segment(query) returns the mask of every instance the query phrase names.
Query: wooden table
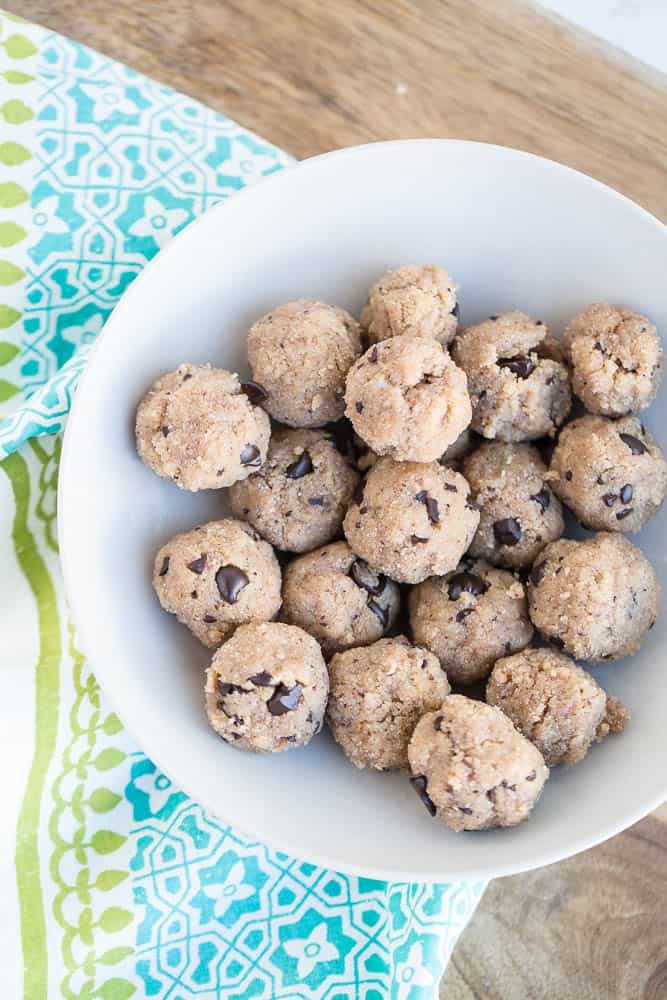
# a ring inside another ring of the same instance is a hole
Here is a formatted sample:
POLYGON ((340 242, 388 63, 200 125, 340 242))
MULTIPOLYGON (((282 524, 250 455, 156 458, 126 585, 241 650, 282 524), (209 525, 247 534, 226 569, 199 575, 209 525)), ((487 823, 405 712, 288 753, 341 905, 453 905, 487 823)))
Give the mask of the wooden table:
MULTIPOLYGON (((518 0, 422 0, 418 2, 322 0, 193 0, 4 0, 4 7, 78 39, 225 112, 298 157, 373 139, 424 136, 457 136, 517 146, 577 167, 621 190, 667 221, 667 82, 665 78, 518 0)), ((667 806, 608 843, 559 865, 493 883, 460 941, 442 985, 441 997, 451 1000, 522 1000, 526 998, 565 1000, 664 1000, 667 996, 667 875, 667 806)))

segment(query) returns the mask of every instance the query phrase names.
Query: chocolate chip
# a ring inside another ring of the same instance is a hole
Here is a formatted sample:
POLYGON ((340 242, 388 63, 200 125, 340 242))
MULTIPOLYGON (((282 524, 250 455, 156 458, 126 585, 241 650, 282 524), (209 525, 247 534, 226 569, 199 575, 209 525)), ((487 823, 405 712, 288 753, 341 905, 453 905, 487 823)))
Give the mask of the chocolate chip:
POLYGON ((280 716, 296 709, 301 698, 302 689, 302 685, 296 684, 291 688, 289 688, 281 682, 276 686, 273 696, 266 702, 268 711, 274 716, 280 716))
POLYGON ((472 815, 473 810, 471 808, 462 806, 458 806, 459 811, 464 814, 468 815, 472 815))
POLYGON ((573 474, 572 470, 567 470, 565 473, 565 478, 568 482, 572 481, 573 475, 573 474))
POLYGON ((365 561, 360 559, 356 559, 350 568, 349 575, 356 585, 363 589, 369 594, 375 596, 379 596, 385 591, 387 580, 386 576, 380 573, 376 573, 368 567, 365 561))
POLYGON ((254 684, 258 686, 271 686, 273 683, 273 676, 266 671, 260 671, 260 672, 250 677, 249 680, 254 684))
POLYGON ((363 514, 361 515, 368 513, 369 508, 366 506, 362 506, 360 509, 360 514, 363 514))
POLYGON ((448 589, 449 599, 453 601, 457 600, 464 591, 474 596, 479 596, 485 593, 489 589, 489 585, 478 575, 468 572, 458 572, 451 577, 448 583, 448 589))
POLYGON ((610 508, 612 507, 618 498, 616 494, 610 493, 602 495, 602 499, 606 506, 610 508))
POLYGON ((450 312, 450 314, 454 316, 458 319, 460 318, 460 307, 458 301, 450 312))
POLYGON ((435 730, 439 732, 441 731, 441 727, 443 720, 443 716, 439 714, 434 720, 433 725, 435 730))
POLYGON ((604 349, 602 345, 598 340, 594 344, 594 349, 598 350, 600 352, 604 353, 604 349))
POLYGON ((620 499, 622 503, 627 504, 632 500, 633 496, 633 488, 631 484, 624 484, 620 491, 620 499))
POLYGON ((162 577, 166 575, 169 569, 170 561, 170 557, 166 556, 163 560, 161 568, 159 572, 159 576, 162 577))
POLYGON ((249 693, 241 686, 219 680, 218 681, 218 689, 220 694, 223 698, 231 694, 238 693, 249 693))
POLYGON ((498 545, 513 546, 520 542, 522 535, 520 525, 516 519, 511 517, 498 520, 493 525, 494 537, 498 545))
POLYGON ((191 593, 191 598, 196 599, 198 598, 198 594, 197 590, 193 590, 191 593))
POLYGON ((204 570, 206 565, 207 557, 206 553, 202 553, 200 557, 187 564, 187 568, 192 572, 196 574, 201 574, 204 570))
POLYGON ((254 445, 245 446, 240 455, 240 461, 242 465, 247 466, 259 467, 262 464, 260 451, 258 447, 254 445))
POLYGON ((457 623, 462 623, 468 615, 470 615, 474 609, 472 608, 466 608, 457 612, 455 619, 457 623))
POLYGON ((165 438, 169 435, 170 431, 169 427, 165 425, 164 424, 161 428, 162 433, 165 438))
POLYGON ((187 373, 183 375, 183 377, 182 381, 184 382, 192 378, 192 374, 191 373, 187 373))
POLYGON ((627 508, 627 509, 617 512, 616 517, 617 520, 620 521, 624 519, 633 513, 634 508, 627 508))
POLYGON ((488 317, 491 321, 495 321, 499 319, 498 315, 492 315, 488 317))
POLYGON ((262 385, 253 381, 250 381, 241 383, 241 390, 248 398, 253 405, 258 405, 268 399, 268 392, 262 385))
POLYGON ((430 496, 427 490, 422 490, 414 497, 417 501, 425 504, 430 522, 433 524, 439 523, 439 507, 436 499, 431 497, 430 496))
POLYGON ((544 325, 544 321, 540 319, 536 321, 536 325, 540 326, 544 325))
POLYGON ((453 484, 448 483, 444 483, 443 486, 445 490, 445 491, 457 493, 458 491, 457 487, 453 484))
POLYGON ((299 458, 289 465, 286 470, 287 477, 293 479, 299 479, 313 472, 313 466, 310 454, 307 450, 304 450, 299 457, 299 458))
POLYGON ((222 476, 224 472, 224 468, 221 468, 216 471, 216 476, 222 476))
POLYGON ((619 435, 621 439, 627 446, 633 455, 641 455, 648 452, 648 450, 644 443, 634 436, 626 433, 620 433, 619 435))
POLYGON ((355 405, 356 411, 360 414, 362 413, 364 409, 364 405, 362 401, 357 401, 355 405))
POLYGON ((412 533, 410 541, 412 545, 423 544, 427 543, 429 539, 425 537, 418 536, 412 533))
POLYGON ((211 624, 216 622, 216 618, 212 616, 207 614, 203 618, 204 623, 211 624))
POLYGON ((368 357, 369 363, 377 363, 378 359, 378 350, 376 345, 372 350, 368 357))
POLYGON ((241 592, 249 584, 249 579, 245 572, 238 567, 231 565, 226 565, 219 568, 215 576, 216 584, 221 597, 226 603, 233 604, 237 601, 241 592))
POLYGON ((526 776, 525 780, 529 782, 535 781, 537 776, 535 770, 533 770, 526 776))
POLYGON ((472 498, 472 494, 469 493, 466 499, 465 505, 467 509, 475 511, 479 511, 479 508, 472 498))
POLYGON ((526 379, 534 371, 535 364, 530 357, 523 355, 518 355, 511 358, 502 358, 497 361, 498 367, 507 369, 519 378, 526 379))
POLYGON ((419 775, 409 779, 410 783, 417 793, 431 816, 435 818, 437 810, 435 805, 429 796, 427 790, 427 780, 425 776, 419 775))
POLYGON ((384 631, 388 624, 388 610, 382 607, 375 601, 371 597, 367 601, 367 607, 375 614, 384 631))
POLYGON ((539 504, 543 512, 549 508, 551 496, 549 491, 545 485, 539 492, 529 498, 539 504))
POLYGON ((320 506, 320 507, 324 505, 324 501, 323 497, 312 497, 308 499, 308 504, 312 506, 320 506))

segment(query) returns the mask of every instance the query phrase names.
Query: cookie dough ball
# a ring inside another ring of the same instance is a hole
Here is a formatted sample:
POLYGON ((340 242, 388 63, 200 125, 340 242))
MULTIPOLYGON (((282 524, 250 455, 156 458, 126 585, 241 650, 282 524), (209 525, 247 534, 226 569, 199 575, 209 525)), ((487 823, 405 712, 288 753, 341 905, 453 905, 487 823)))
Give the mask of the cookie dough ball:
POLYGON ((528 615, 526 595, 522 583, 509 572, 493 567, 483 560, 464 559, 455 571, 445 576, 429 578, 414 588, 409 595, 410 624, 414 641, 426 647, 437 656, 452 683, 471 684, 487 677, 499 657, 523 649, 531 640, 534 631, 528 615))
POLYGON ((547 468, 535 447, 527 444, 512 444, 497 441, 483 443, 477 450, 463 460, 463 473, 468 481, 480 513, 479 527, 470 547, 470 555, 487 559, 491 563, 513 569, 529 566, 544 546, 562 535, 564 528, 561 504, 545 480, 547 468))
POLYGON ((163 375, 155 381, 138 406, 136 417, 136 442, 139 455, 146 465, 161 477, 170 479, 182 489, 192 491, 225 487, 246 478, 262 466, 266 456, 270 434, 270 422, 264 411, 251 403, 235 374, 206 365, 199 366, 183 364, 176 371, 163 375))
POLYGON ((229 493, 232 513, 249 521, 270 543, 283 550, 293 552, 306 552, 331 541, 339 531, 347 507, 360 476, 335 446, 332 436, 325 430, 282 430, 272 436, 266 462, 260 474, 234 486, 229 493))
POLYGON ((443 269, 436 265, 407 265, 383 275, 371 290, 368 303, 362 311, 361 322, 366 331, 368 343, 373 344, 399 335, 408 334, 436 340, 445 346, 452 340, 456 332, 459 312, 455 284, 443 269))
POLYGON ((413 646, 404 636, 390 639, 383 639, 368 646, 348 650, 334 655, 329 665, 331 691, 327 711, 328 723, 334 737, 352 763, 359 768, 369 767, 379 770, 408 767, 407 746, 415 726, 423 713, 439 706, 450 689, 447 677, 434 656, 426 650, 413 646))
POLYGON ((661 507, 667 491, 667 464, 658 445, 636 417, 628 416, 614 420, 596 415, 587 415, 573 421, 562 430, 551 461, 549 481, 552 488, 583 525, 594 530, 633 532, 640 530, 661 507))
POLYGON ((185 533, 176 535, 160 548, 156 555, 153 576, 153 586, 163 608, 177 617, 206 646, 215 647, 240 624, 271 620, 277 613, 281 604, 281 572, 272 548, 247 524, 230 518, 205 524, 185 533))
POLYGON ((547 546, 535 562, 528 583, 529 611, 533 623, 548 642, 574 657, 592 662, 617 659, 637 652, 647 632, 657 618, 660 589, 654 570, 642 552, 620 534, 604 532, 584 541, 562 539, 547 546))
POLYGON ((205 695, 206 713, 212 729, 226 741, 241 749, 258 753, 280 752, 307 744, 322 728, 329 687, 327 670, 318 643, 300 628, 281 623, 241 625, 232 637, 215 653, 206 674, 205 695))
POLYGON ((353 646, 367 645, 382 638, 395 622, 400 607, 400 596, 398 586, 382 574, 376 572, 354 554, 346 542, 337 542, 295 559, 286 568, 283 589, 283 612, 288 621, 303 628, 320 642, 326 656, 353 646))
POLYGON ((506 441, 527 441, 554 434, 571 409, 571 392, 567 367, 555 357, 554 341, 544 324, 521 312, 509 312, 468 328, 457 337, 452 346, 454 361, 466 372, 473 411, 472 428, 484 437, 506 441))
POLYGON ((515 728, 509 718, 499 709, 460 695, 449 695, 438 709, 425 714, 416 727, 407 749, 412 777, 411 782, 430 814, 437 817, 455 831, 514 826, 528 817, 541 792, 549 773, 540 752, 515 728))
POLYGON ((594 740, 600 740, 611 731, 620 732, 629 718, 619 699, 610 699, 591 675, 568 657, 553 650, 532 648, 500 660, 495 665, 487 685, 487 702, 500 708, 511 720, 517 729, 538 748, 549 768, 564 763, 573 764, 583 759, 594 740))
POLYGON ((379 455, 388 455, 397 460, 427 462, 437 460, 470 423, 471 411, 465 376, 439 344, 432 340, 408 335, 388 340, 369 349, 349 370, 346 388, 346 413, 358 435, 379 455))
POLYGON ((320 427, 343 416, 345 380, 350 367, 361 353, 360 329, 356 321, 344 310, 310 299, 300 299, 280 306, 257 321, 248 333, 248 357, 253 379, 261 387, 264 407, 274 419, 293 427, 320 427))
POLYGON ((663 376, 663 352, 660 338, 654 325, 645 317, 630 310, 606 304, 592 304, 572 320, 565 331, 563 341, 566 354, 571 365, 573 390, 590 412, 613 417, 639 412, 648 406, 655 396, 663 376))
POLYGON ((343 524, 344 532, 352 550, 376 570, 402 583, 418 583, 430 576, 444 574, 454 569, 470 544, 479 520, 479 512, 471 502, 468 484, 460 474, 435 462, 426 464, 396 462, 386 457, 379 460, 370 471, 365 482, 356 492, 343 524))

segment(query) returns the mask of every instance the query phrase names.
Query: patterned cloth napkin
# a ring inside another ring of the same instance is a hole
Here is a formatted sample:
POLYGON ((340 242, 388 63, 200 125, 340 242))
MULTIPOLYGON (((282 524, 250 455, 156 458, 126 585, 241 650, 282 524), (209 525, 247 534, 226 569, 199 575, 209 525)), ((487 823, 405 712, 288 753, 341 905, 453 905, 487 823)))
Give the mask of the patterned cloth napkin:
POLYGON ((166 241, 211 204, 289 163, 286 155, 219 114, 57 34, 0 12, 0 522, 3 695, 0 728, 6 741, 0 845, 0 925, 3 929, 2 996, 42 1000, 127 1000, 130 996, 164 998, 329 998, 333 1000, 414 1000, 436 996, 439 977, 483 890, 483 884, 406 884, 351 877, 293 859, 222 825, 178 789, 132 742, 105 700, 80 652, 67 612, 59 570, 55 504, 61 431, 87 350, 126 287, 166 241))

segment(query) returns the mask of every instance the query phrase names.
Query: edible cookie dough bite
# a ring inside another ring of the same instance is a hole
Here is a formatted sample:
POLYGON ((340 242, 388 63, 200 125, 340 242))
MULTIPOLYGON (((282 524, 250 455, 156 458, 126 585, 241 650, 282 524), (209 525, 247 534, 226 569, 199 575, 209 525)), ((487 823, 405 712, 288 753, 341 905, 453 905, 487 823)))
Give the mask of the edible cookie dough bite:
POLYGON ((401 583, 418 583, 430 576, 444 574, 455 568, 474 535, 480 515, 470 501, 468 483, 460 474, 435 462, 426 464, 398 462, 386 457, 381 459, 371 468, 366 480, 356 491, 343 523, 344 532, 351 549, 377 571, 401 583))
POLYGON ((572 320, 565 331, 563 341, 565 351, 572 368, 573 390, 591 413, 614 417, 639 412, 648 406, 655 396, 663 376, 663 352, 660 338, 654 325, 646 317, 627 309, 607 304, 592 304, 572 320))
POLYGON ((488 681, 486 694, 487 702, 500 708, 511 720, 517 729, 538 748, 549 768, 564 763, 571 764, 583 760, 594 740, 599 741, 611 732, 621 732, 630 717, 619 699, 608 697, 592 676, 568 657, 553 650, 530 648, 497 661, 488 681))
POLYGON ((286 567, 283 588, 283 613, 288 621, 301 627, 320 642, 326 656, 353 646, 366 645, 383 637, 395 622, 400 607, 400 595, 397 585, 382 574, 376 572, 354 554, 346 542, 336 542, 295 559, 286 567))
POLYGON ((291 552, 306 552, 331 541, 339 531, 349 502, 359 479, 359 475, 337 448, 331 434, 325 430, 281 430, 272 436, 266 461, 260 474, 234 486, 229 493, 232 512, 238 517, 246 519, 269 541, 280 549, 291 552))
POLYGON ((603 532, 585 541, 561 539, 547 546, 535 561, 528 584, 529 612, 534 625, 549 643, 577 658, 592 662, 618 659, 638 651, 649 628, 654 624, 658 611, 660 588, 653 568, 641 551, 620 534, 603 532))
POLYGON ((329 687, 327 670, 318 643, 304 631, 291 625, 275 623, 241 625, 232 637, 215 653, 206 674, 205 703, 209 724, 222 739, 241 749, 258 753, 280 752, 307 744, 322 727, 329 687))
POLYGON ((533 635, 523 584, 509 572, 495 568, 483 560, 475 560, 465 557, 455 571, 444 576, 430 578, 413 588, 409 596, 410 624, 414 641, 426 647, 437 656, 450 681, 456 684, 471 684, 487 677, 497 658, 527 647, 533 635))
POLYGON ((386 272, 371 289, 368 302, 362 311, 361 322, 366 332, 368 343, 372 344, 400 335, 409 334, 436 340, 446 347, 456 333, 459 313, 456 295, 456 286, 447 273, 437 265, 406 265, 395 270, 386 272))
POLYGON ((262 405, 274 419, 293 427, 320 427, 343 416, 345 380, 349 368, 361 353, 360 327, 351 315, 344 310, 312 299, 299 299, 280 306, 257 321, 248 333, 248 358, 254 381, 260 386, 263 397, 262 405))
POLYGON ((534 440, 547 435, 553 435, 565 419, 571 407, 570 381, 567 368, 557 357, 556 342, 542 322, 532 320, 527 314, 516 311, 497 316, 462 331, 451 345, 454 361, 466 372, 473 411, 472 428, 486 438, 514 441, 534 440))
POLYGON ((614 420, 596 415, 587 415, 573 421, 562 430, 551 460, 549 482, 552 489, 572 511, 582 525, 594 530, 633 532, 640 530, 662 506, 667 490, 667 464, 657 443, 636 417, 628 416, 614 420))
POLYGON ((496 441, 485 442, 475 451, 463 459, 462 468, 480 512, 479 527, 470 547, 470 555, 483 558, 494 564, 513 569, 529 566, 544 546, 562 535, 564 528, 561 504, 546 482, 547 468, 535 447, 527 444, 512 444, 496 441))
POLYGON ((174 615, 206 646, 216 647, 241 623, 270 620, 277 614, 281 603, 281 572, 272 548, 247 524, 230 518, 205 524, 174 537, 159 549, 154 562, 153 586, 163 608, 174 615))
POLYGON ((192 491, 225 487, 244 479, 259 469, 265 460, 270 434, 270 424, 265 412, 252 404, 235 374, 206 365, 181 364, 178 369, 157 379, 139 404, 136 415, 136 443, 139 456, 159 477, 170 479, 182 489, 192 491))
POLYGON ((427 462, 437 460, 470 423, 471 409, 465 375, 451 360, 447 352, 434 340, 405 335, 385 341, 370 348, 350 369, 346 385, 346 413, 358 435, 379 455, 388 455, 397 460, 427 462))
POLYGON ((434 656, 426 650, 413 646, 403 635, 336 654, 329 663, 330 695, 327 711, 327 721, 334 737, 352 763, 359 768, 371 767, 380 771, 408 766, 407 745, 414 728, 423 713, 439 706, 450 690, 447 677, 434 656))
POLYGON ((436 816, 455 831, 514 826, 528 817, 541 792, 549 773, 540 752, 514 726, 508 717, 497 708, 459 695, 449 695, 437 710, 428 712, 418 722, 408 746, 409 765, 413 775, 411 782, 431 816, 436 816))

